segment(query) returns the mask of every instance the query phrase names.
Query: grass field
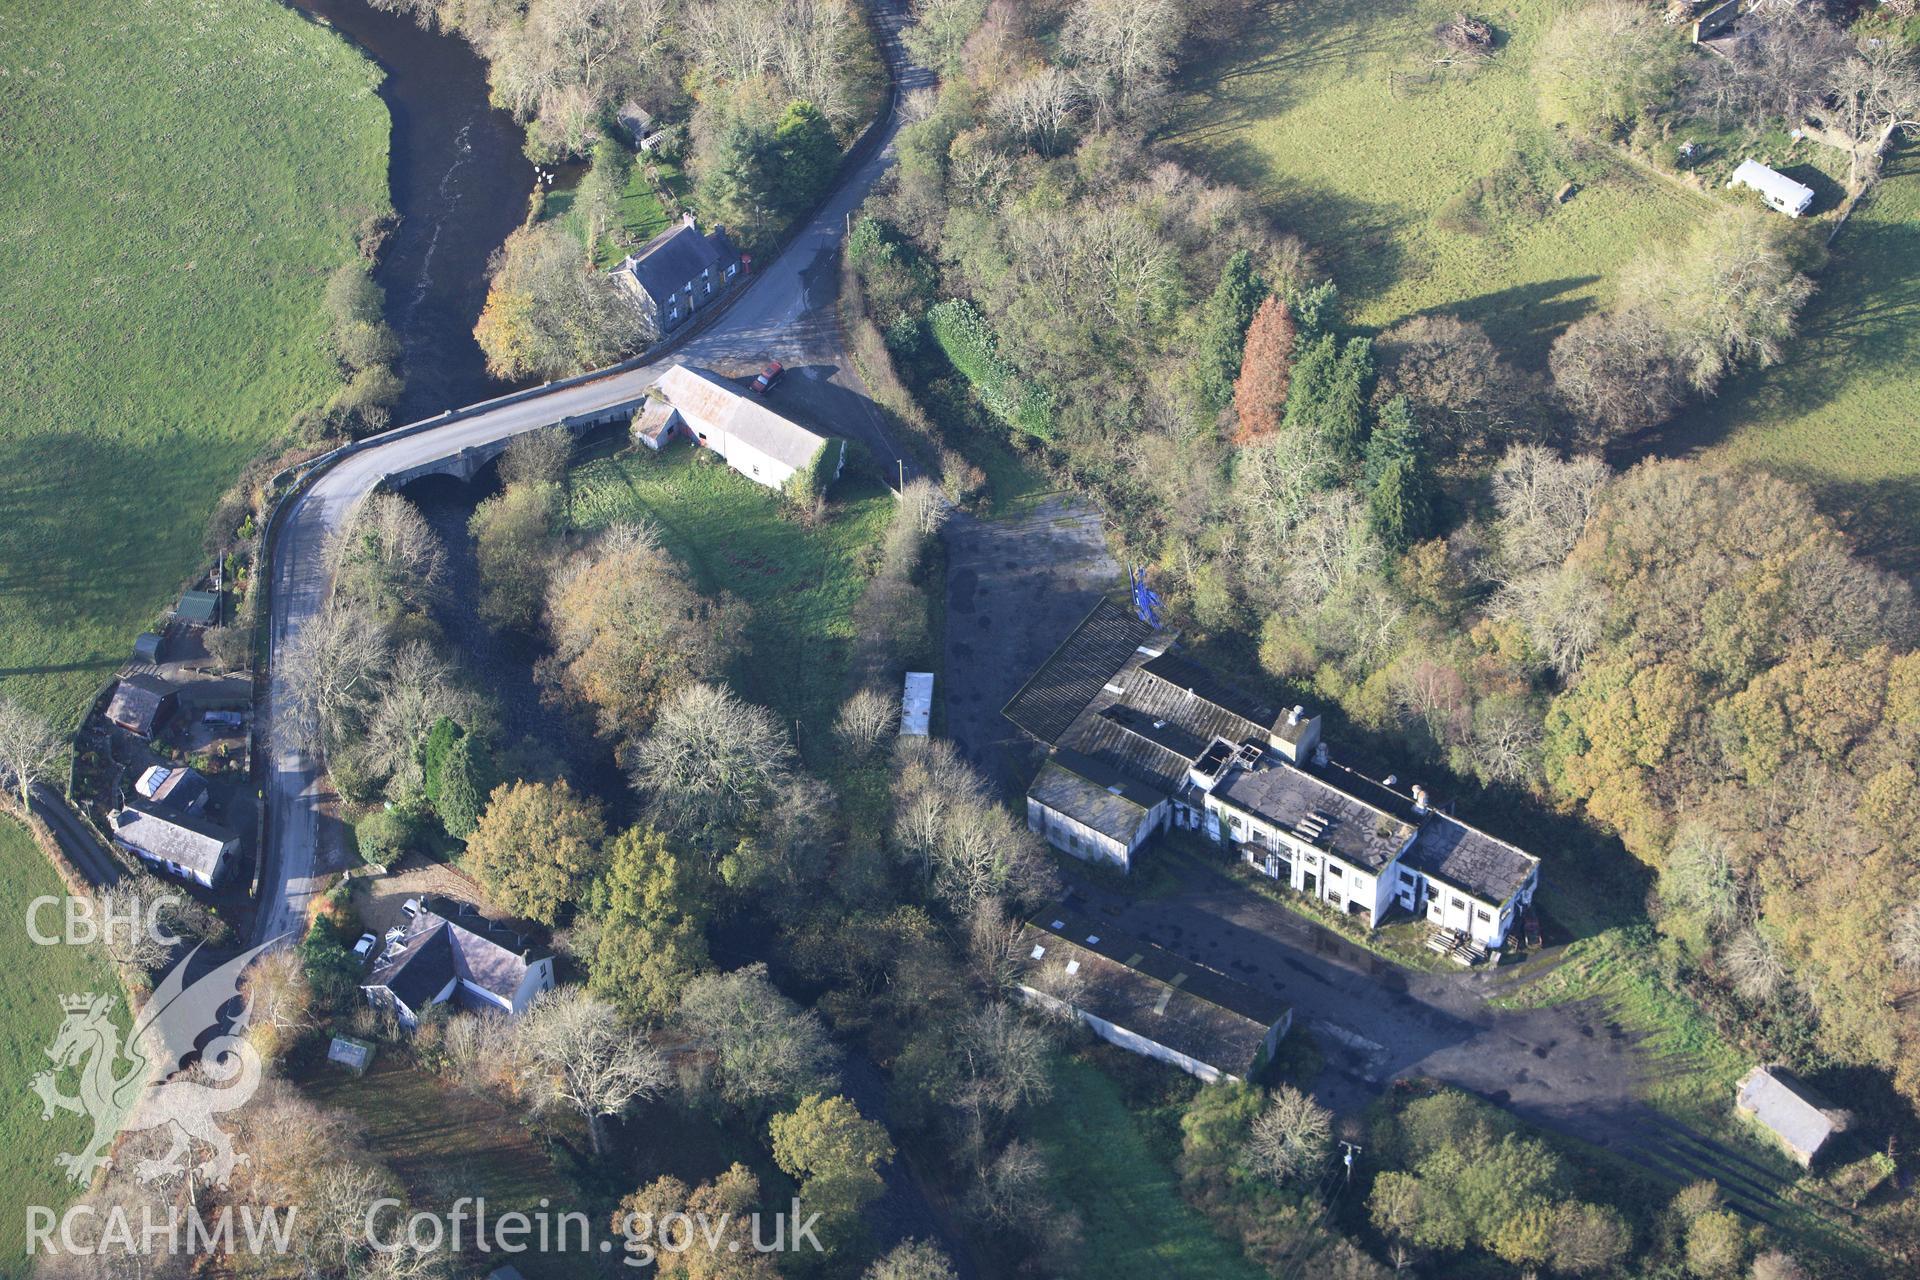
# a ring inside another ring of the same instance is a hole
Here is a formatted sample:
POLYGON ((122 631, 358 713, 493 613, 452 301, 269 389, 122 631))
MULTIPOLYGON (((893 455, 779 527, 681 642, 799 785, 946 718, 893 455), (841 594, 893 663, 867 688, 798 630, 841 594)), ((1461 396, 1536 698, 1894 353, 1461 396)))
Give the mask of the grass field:
POLYGON ((206 514, 246 460, 335 383, 320 302, 329 270, 355 255, 355 228, 387 207, 387 112, 375 92, 379 72, 338 38, 272 0, 11 0, 0 9, 0 278, 7 282, 0 308, 0 690, 69 718, 196 568, 206 514))
MULTIPOLYGON (((31 1076, 51 1065, 44 1055, 63 1018, 57 998, 65 993, 120 992, 119 984, 102 956, 91 947, 34 945, 27 934, 28 905, 39 895, 64 896, 64 889, 29 834, 12 818, 0 818, 0 968, 8 977, 0 1001, 0 1157, 0 1276, 14 1275, 26 1248, 24 1205, 63 1206, 74 1192, 55 1160, 58 1153, 78 1150, 91 1133, 91 1122, 66 1112, 43 1122, 39 1100, 27 1087, 31 1076)), ((41 916, 42 929, 58 929, 56 913, 41 916)), ((122 1002, 120 1024, 128 1025, 122 1002)), ((74 1088, 70 1076, 63 1087, 74 1088)))
POLYGON ((1036 1116, 1035 1132, 1047 1155, 1054 1195, 1080 1215, 1084 1239, 1073 1275, 1104 1280, 1252 1280, 1266 1274, 1245 1257, 1238 1244, 1217 1234, 1205 1218, 1182 1200, 1177 1175, 1144 1134, 1115 1082, 1092 1064, 1067 1058, 1056 1067, 1054 1097, 1036 1116))
POLYGON ((1458 9, 1450 0, 1364 4, 1351 0, 1308 0, 1267 9, 1252 31, 1218 59, 1187 68, 1163 138, 1193 155, 1204 170, 1239 183, 1268 201, 1279 225, 1300 234, 1338 280, 1352 323, 1379 329, 1417 312, 1448 311, 1478 321, 1522 362, 1538 366, 1557 331, 1607 295, 1607 275, 1646 241, 1674 233, 1708 201, 1597 150, 1581 151, 1541 123, 1528 67, 1541 32, 1574 0, 1518 0, 1489 15, 1505 44, 1478 72, 1433 72, 1431 29, 1458 9), (1559 205, 1554 198, 1568 180, 1578 184, 1572 200, 1559 205))
POLYGON ((1886 179, 1839 233, 1798 337, 1781 365, 1731 380, 1715 400, 1689 410, 1649 449, 1660 454, 1696 451, 1734 465, 1755 465, 1811 486, 1827 510, 1841 518, 1862 546, 1883 562, 1911 575, 1920 571, 1920 360, 1920 146, 1910 146, 1890 159, 1886 179))
POLYGON ((735 664, 731 679, 743 698, 775 709, 791 727, 797 722, 801 752, 816 768, 828 763, 837 749, 829 733, 843 690, 852 634, 851 612, 870 575, 869 559, 894 505, 884 490, 869 483, 837 485, 824 522, 811 530, 780 514, 776 495, 693 449, 678 444, 660 456, 640 450, 588 462, 574 472, 572 516, 575 527, 588 532, 618 521, 648 517, 660 525, 667 547, 690 568, 702 592, 731 591, 751 607, 744 652, 735 664))
MULTIPOLYGON (((589 1209, 590 1203, 513 1113, 490 1099, 450 1089, 433 1076, 388 1054, 377 1059, 364 1078, 321 1063, 300 1079, 302 1090, 321 1104, 350 1112, 361 1125, 368 1150, 391 1168, 404 1185, 413 1210, 446 1213, 461 1196, 484 1197, 489 1219, 515 1210, 533 1215, 546 1203, 553 1215, 589 1209)), ((577 1251, 578 1227, 569 1227, 569 1252, 519 1253, 512 1261, 530 1280, 571 1280, 608 1274, 592 1257, 577 1251)), ((597 1213, 591 1215, 594 1242, 604 1237, 605 1223, 597 1213)))

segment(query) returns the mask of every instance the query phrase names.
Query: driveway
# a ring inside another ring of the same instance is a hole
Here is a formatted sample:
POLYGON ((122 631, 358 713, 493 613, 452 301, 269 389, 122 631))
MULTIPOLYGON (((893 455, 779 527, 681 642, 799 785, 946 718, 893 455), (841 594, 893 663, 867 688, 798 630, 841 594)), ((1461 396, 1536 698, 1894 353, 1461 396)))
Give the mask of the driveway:
POLYGON ((1073 902, 1120 929, 1286 999, 1294 1008, 1295 1026, 1310 1029, 1326 1054, 1326 1067, 1313 1092, 1338 1111, 1362 1107, 1395 1078, 1419 1076, 1439 1080, 1499 1103, 1529 1119, 1605 1147, 1619 1140, 1622 1130, 1653 1119, 1634 1092, 1653 1065, 1631 1036, 1586 1002, 1528 1010, 1498 1010, 1486 1003, 1491 971, 1419 973, 1375 956, 1214 869, 1170 862, 1180 887, 1170 895, 1138 900, 1071 875, 1073 902))

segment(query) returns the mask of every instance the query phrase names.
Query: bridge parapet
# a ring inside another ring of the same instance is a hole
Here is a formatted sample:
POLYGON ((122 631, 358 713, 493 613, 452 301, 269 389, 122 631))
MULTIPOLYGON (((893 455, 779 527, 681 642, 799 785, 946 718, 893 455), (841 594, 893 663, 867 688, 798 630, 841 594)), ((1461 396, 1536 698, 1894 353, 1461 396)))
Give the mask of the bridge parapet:
POLYGON ((446 475, 468 482, 487 464, 502 454, 513 439, 528 432, 552 426, 560 426, 580 434, 600 425, 628 419, 644 404, 646 397, 642 396, 580 414, 565 416, 554 422, 534 422, 486 443, 468 446, 450 454, 386 474, 382 481, 389 487, 397 488, 430 475, 446 475))

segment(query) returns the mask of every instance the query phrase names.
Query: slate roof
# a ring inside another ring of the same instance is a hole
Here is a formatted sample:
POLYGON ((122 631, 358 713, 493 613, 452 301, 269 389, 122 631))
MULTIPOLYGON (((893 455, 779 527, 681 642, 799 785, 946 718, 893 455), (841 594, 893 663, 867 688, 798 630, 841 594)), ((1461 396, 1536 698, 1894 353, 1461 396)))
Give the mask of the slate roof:
POLYGON ((1148 812, 1166 797, 1130 780, 1092 759, 1063 748, 1045 762, 1027 792, 1030 798, 1128 846, 1148 812))
POLYGON ((1436 880, 1464 890, 1483 901, 1499 906, 1519 890, 1538 865, 1539 859, 1443 813, 1429 813, 1413 845, 1401 863, 1436 880))
POLYGON ((1283 761, 1271 758, 1254 768, 1236 768, 1212 791, 1215 798, 1278 827, 1284 827, 1309 843, 1328 850, 1350 864, 1376 873, 1386 865, 1416 829, 1412 823, 1362 800, 1316 776, 1283 761), (1324 821, 1324 829, 1311 837, 1297 829, 1312 816, 1324 821))
POLYGON ((1145 644, 1163 648, 1166 638, 1155 628, 1103 597, 1065 640, 1003 708, 1003 714, 1018 727, 1047 745, 1057 745, 1079 716, 1145 644))
POLYGON ((722 263, 723 255, 720 246, 692 225, 684 223, 657 236, 624 261, 619 268, 654 302, 664 308, 676 294, 701 275, 702 271, 722 263))
POLYGON ((658 389, 697 434, 722 433, 742 441, 779 462, 797 470, 807 466, 827 442, 825 437, 772 411, 757 397, 751 397, 711 371, 679 364, 662 376, 658 389))
POLYGON ((115 724, 145 736, 150 735, 159 720, 165 701, 174 691, 168 683, 153 675, 138 673, 120 679, 107 709, 107 718, 115 724))
POLYGON ((1046 993, 1068 960, 1078 962, 1076 1008, 1208 1065, 1245 1078, 1262 1050, 1268 1031, 1290 1013, 1287 1001, 1058 906, 1042 910, 1024 925, 1016 947, 1024 968, 1022 982, 1046 993), (1045 950, 1040 957, 1031 955, 1036 946, 1045 950))
POLYGON ((418 1014, 454 977, 469 982, 511 1003, 536 955, 531 950, 517 950, 507 942, 520 942, 500 927, 474 914, 454 920, 428 907, 415 916, 398 950, 377 962, 365 985, 388 988, 418 1014))
POLYGON ((1753 1116, 1805 1161, 1811 1162, 1828 1138, 1845 1127, 1830 1112, 1832 1108, 1783 1068, 1775 1066, 1757 1066, 1739 1082, 1737 1097, 1737 1107, 1753 1116))
POLYGON ((116 841, 159 860, 173 863, 212 879, 225 849, 238 836, 234 832, 208 820, 141 801, 130 801, 112 817, 113 836, 116 841))
POLYGON ((183 812, 196 813, 205 805, 210 795, 208 783, 196 770, 181 767, 172 769, 153 791, 151 800, 183 812))

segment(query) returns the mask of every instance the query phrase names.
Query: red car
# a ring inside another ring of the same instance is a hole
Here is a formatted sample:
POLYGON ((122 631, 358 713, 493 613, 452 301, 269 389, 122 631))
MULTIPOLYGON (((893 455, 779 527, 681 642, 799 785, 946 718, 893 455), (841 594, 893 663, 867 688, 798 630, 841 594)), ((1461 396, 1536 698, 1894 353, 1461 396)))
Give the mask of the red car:
POLYGON ((751 388, 755 393, 764 394, 768 392, 773 384, 783 372, 783 365, 777 360, 769 362, 763 371, 754 378, 751 388))

